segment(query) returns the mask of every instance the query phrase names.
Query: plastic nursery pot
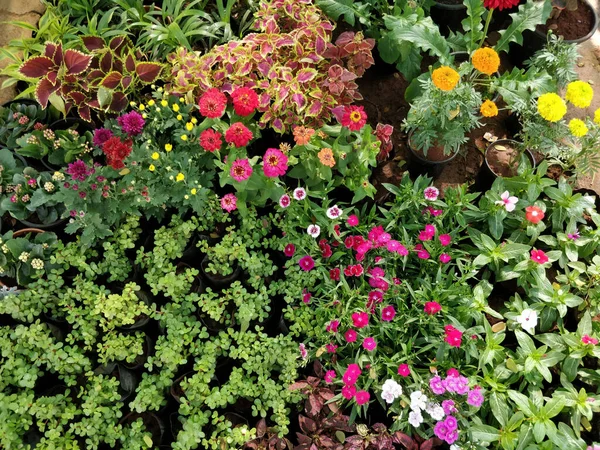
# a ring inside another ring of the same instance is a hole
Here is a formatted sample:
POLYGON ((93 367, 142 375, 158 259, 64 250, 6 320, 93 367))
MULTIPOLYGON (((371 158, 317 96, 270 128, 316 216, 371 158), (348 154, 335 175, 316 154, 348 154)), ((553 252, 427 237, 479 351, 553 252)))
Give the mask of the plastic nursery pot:
POLYGON ((28 233, 36 233, 34 234, 44 233, 45 231, 44 229, 36 228, 23 228, 13 233, 13 238, 23 236, 28 233))
POLYGON ((152 442, 155 447, 162 442, 165 429, 165 425, 162 419, 160 419, 158 415, 148 411, 146 411, 141 413, 131 412, 124 416, 118 423, 123 425, 132 423, 141 418, 147 431, 151 433, 152 437, 152 442))
POLYGON ((440 30, 441 34, 447 37, 451 31, 459 31, 463 29, 461 23, 467 16, 467 8, 461 0, 436 0, 434 5, 430 9, 430 16, 434 23, 437 24, 440 30))
POLYGON ((185 394, 181 386, 181 382, 186 378, 190 377, 196 373, 194 371, 190 371, 185 373, 173 381, 173 382, 170 388, 170 393, 174 400, 179 404, 181 404, 181 397, 185 394))
POLYGON ((29 222, 31 221, 17 219, 19 223, 20 223, 26 227, 28 227, 24 229, 30 229, 30 228, 47 230, 49 231, 53 230, 57 230, 61 228, 67 222, 68 218, 63 218, 47 224, 43 224, 35 222, 29 222))
MULTIPOLYGON (((117 326, 116 328, 122 331, 138 330, 146 326, 150 320, 150 317, 144 314, 140 315, 142 316, 137 317, 135 323, 129 325, 125 325, 117 326)), ((138 298, 147 305, 150 306, 150 296, 144 291, 139 290, 135 293, 138 298)))
MULTIPOLYGON (((478 174, 476 182, 477 190, 481 192, 488 190, 492 185, 496 178, 501 177, 509 177, 517 175, 517 167, 510 167, 504 163, 510 161, 510 156, 502 157, 498 157, 498 147, 501 146, 515 149, 520 143, 514 140, 506 139, 499 139, 489 145, 486 150, 484 156, 484 161, 478 174)), ((536 166, 534 155, 527 149, 520 157, 527 158, 532 168, 536 166)))
POLYGON ((426 156, 420 151, 413 147, 411 141, 413 131, 411 131, 408 136, 407 142, 410 153, 409 155, 408 170, 412 177, 416 177, 420 175, 426 175, 435 179, 440 176, 443 171, 445 166, 458 155, 458 151, 449 156, 443 155, 443 149, 436 147, 432 149, 428 149, 428 155, 426 156), (435 153, 431 151, 435 149, 435 153))
POLYGON ((138 379, 132 371, 116 363, 109 363, 109 364, 97 367, 94 371, 95 374, 106 375, 111 375, 119 380, 119 392, 121 396, 120 401, 122 402, 128 398, 134 393, 138 383, 138 379))
POLYGON ((224 288, 228 286, 233 282, 239 278, 241 274, 241 268, 237 264, 232 274, 223 276, 224 275, 215 274, 207 272, 208 265, 210 261, 208 255, 205 255, 201 263, 201 271, 209 286, 218 289, 224 288))
POLYGON ((515 43, 511 43, 508 53, 509 57, 514 65, 518 67, 523 67, 525 61, 533 56, 535 52, 543 48, 546 44, 548 39, 547 30, 548 26, 556 25, 556 29, 551 30, 556 34, 564 37, 564 43, 575 44, 580 44, 590 39, 599 27, 599 18, 592 5, 588 0, 578 0, 578 6, 577 11, 562 10, 558 20, 550 19, 549 22, 556 22, 537 27, 534 31, 527 30, 523 32, 523 46, 521 47, 515 43), (581 15, 591 17, 591 24, 586 27, 582 24, 581 15))
POLYGON ((145 333, 145 341, 143 345, 144 353, 137 356, 133 363, 128 363, 125 361, 121 363, 124 367, 130 370, 134 371, 143 368, 144 365, 149 355, 152 351, 154 347, 152 339, 145 333))

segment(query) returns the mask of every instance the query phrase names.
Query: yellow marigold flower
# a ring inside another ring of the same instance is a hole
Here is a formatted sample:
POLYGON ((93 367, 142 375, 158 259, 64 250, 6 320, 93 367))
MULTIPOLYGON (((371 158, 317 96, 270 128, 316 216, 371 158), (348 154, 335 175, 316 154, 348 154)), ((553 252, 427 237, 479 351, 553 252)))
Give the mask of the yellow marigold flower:
POLYGON ((156 102, 152 99, 148 101, 148 105, 150 106, 154 106, 155 103, 156 102))
POLYGON ((192 118, 191 121, 193 124, 197 124, 198 120, 196 118, 192 118))
POLYGON ((499 56, 497 52, 491 48, 480 48, 474 52, 472 56, 471 61, 474 67, 479 71, 488 75, 491 75, 497 72, 500 65, 500 60, 499 56))
POLYGON ((444 91, 450 91, 454 89, 460 79, 460 75, 455 70, 450 67, 446 66, 441 66, 433 71, 432 76, 432 80, 435 86, 440 89, 444 91))
POLYGON ((182 141, 187 141, 188 139, 187 135, 182 135, 181 138, 182 141))
POLYGON ((181 114, 177 115, 177 120, 181 121, 183 117, 182 116, 181 114))
POLYGON ((188 131, 191 131, 193 128, 193 123, 189 122, 185 124, 187 125, 185 126, 188 131))
POLYGON ((570 120, 569 125, 568 124, 571 134, 576 137, 581 137, 585 136, 588 132, 589 131, 584 121, 575 118, 575 119, 570 120))
POLYGON ((149 169, 151 172, 155 171, 155 167, 152 163, 149 167, 149 169))
POLYGON ((184 174, 182 173, 178 173, 176 177, 176 181, 179 182, 184 180, 185 178, 184 174))
POLYGON ((168 143, 166 145, 165 143, 164 149, 165 147, 165 151, 169 152, 171 151, 173 147, 172 144, 168 143))
POLYGON ((168 102, 166 100, 162 100, 161 102, 161 106, 166 107, 168 106, 168 102))
POLYGON ((578 108, 585 108, 589 107, 593 98, 593 90, 590 84, 586 82, 577 80, 579 81, 570 82, 567 86, 565 98, 568 101, 578 108))
POLYGON ((196 188, 192 188, 190 192, 191 192, 192 195, 196 195, 197 191, 196 188))
POLYGON ((178 104, 176 103, 172 105, 172 108, 174 112, 178 112, 180 108, 178 104))
POLYGON ((563 118, 567 111, 567 106, 563 99, 555 93, 547 93, 540 96, 537 101, 537 108, 540 115, 546 120, 552 122, 556 122, 563 118))
POLYGON ((498 115, 498 110, 497 106, 493 101, 489 100, 485 100, 482 104, 480 108, 480 110, 481 114, 485 117, 494 117, 498 115))
POLYGON ((140 104, 139 107, 139 109, 142 111, 146 109, 144 108, 146 108, 144 104, 140 104))
POLYGON ((597 123, 595 124, 600 125, 600 108, 599 108, 595 111, 594 118, 594 123, 597 123))
POLYGON ((154 152, 153 154, 152 152, 151 158, 154 160, 158 160, 160 156, 158 152, 154 152))
POLYGON ((321 163, 326 166, 331 167, 329 168, 334 167, 335 163, 333 152, 330 148, 324 148, 318 153, 318 157, 321 163))

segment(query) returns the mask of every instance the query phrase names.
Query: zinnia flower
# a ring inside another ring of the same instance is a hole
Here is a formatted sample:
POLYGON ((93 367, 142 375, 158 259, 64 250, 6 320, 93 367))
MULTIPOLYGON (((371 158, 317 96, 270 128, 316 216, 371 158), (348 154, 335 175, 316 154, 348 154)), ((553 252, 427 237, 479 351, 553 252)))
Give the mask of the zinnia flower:
POLYGON ((450 91, 454 89, 458 83, 460 79, 460 75, 455 70, 448 66, 441 66, 433 71, 432 76, 432 81, 436 87, 443 91, 450 91))
POLYGON ((484 0, 484 7, 488 8, 489 9, 496 9, 500 10, 513 8, 514 7, 519 4, 519 0, 484 0))
POLYGON ((343 114, 341 121, 342 126, 349 128, 352 131, 357 131, 363 128, 367 121, 367 116, 362 106, 345 106, 343 114))
POLYGON ((537 101, 537 108, 540 115, 546 120, 552 122, 556 122, 563 118, 567 111, 567 106, 563 99, 555 93, 545 93, 540 96, 537 101))
POLYGON ((247 116, 253 113, 259 104, 259 100, 258 96, 254 90, 250 88, 244 87, 238 87, 231 95, 233 102, 235 113, 241 116, 247 116))
POLYGON ((221 134, 220 133, 210 128, 205 130, 200 134, 199 141, 200 146, 206 151, 210 152, 219 151, 222 145, 221 134))
POLYGON ((227 129, 225 133, 225 138, 226 142, 232 144, 238 148, 247 146, 250 141, 253 137, 252 133, 245 125, 240 122, 236 122, 227 129))
POLYGON ((236 181, 240 182, 244 181, 249 178, 253 174, 253 170, 249 163, 248 159, 238 159, 233 162, 230 172, 231 177, 236 181))
POLYGON ((583 81, 578 80, 572 82, 567 85, 565 97, 567 101, 568 101, 578 108, 585 108, 589 107, 592 101, 594 93, 592 88, 590 84, 583 81))
POLYGON ((518 202, 518 198, 510 195, 509 191, 504 191, 501 195, 501 200, 496 201, 495 204, 498 205, 503 205, 506 210, 506 211, 510 212, 514 211, 516 203, 518 202))
POLYGON ((294 141, 298 145, 305 145, 309 143, 312 136, 313 136, 316 130, 302 126, 296 126, 293 130, 294 141))
POLYGON ((222 116, 225 110, 227 103, 227 99, 225 95, 216 88, 211 88, 201 96, 198 102, 200 112, 204 117, 211 118, 218 118, 222 116))
POLYGON ((530 222, 534 224, 538 224, 539 222, 543 220, 544 216, 545 216, 543 210, 536 206, 529 206, 527 207, 526 208, 526 219, 530 222))
POLYGON ((303 271, 309 271, 313 269, 315 264, 313 259, 310 255, 306 255, 299 260, 299 265, 303 271))
POLYGON ((263 169, 265 176, 272 178, 285 175, 288 168, 288 157, 284 153, 277 149, 273 148, 268 148, 263 157, 263 169))
POLYGON ((134 136, 139 135, 142 131, 145 124, 145 121, 139 113, 135 111, 131 111, 128 113, 124 114, 117 118, 117 121, 122 130, 130 136, 134 136))
POLYGON ((499 56, 497 52, 491 48, 486 47, 484 48, 480 48, 475 51, 472 56, 471 61, 474 67, 479 71, 487 75, 491 75, 497 72, 500 64, 500 60, 499 56))
POLYGON ((549 260, 547 256, 544 251, 535 249, 532 249, 530 253, 530 259, 535 262, 539 264, 543 264, 547 262, 549 260))
POLYGON ((486 117, 494 117, 498 115, 498 108, 494 101, 489 100, 485 100, 480 107, 480 111, 483 116, 486 117))
POLYGON ((221 200, 221 205, 222 209, 228 212, 231 212, 237 208, 237 198, 234 194, 230 193, 224 196, 221 200))
POLYGON ((584 121, 580 120, 581 119, 573 118, 575 119, 571 119, 568 125, 570 131, 573 136, 577 137, 581 137, 585 136, 588 132, 589 131, 584 121))
POLYGON ((324 165, 331 168, 335 166, 335 159, 333 153, 333 151, 329 148, 323 148, 318 154, 319 161, 324 165))

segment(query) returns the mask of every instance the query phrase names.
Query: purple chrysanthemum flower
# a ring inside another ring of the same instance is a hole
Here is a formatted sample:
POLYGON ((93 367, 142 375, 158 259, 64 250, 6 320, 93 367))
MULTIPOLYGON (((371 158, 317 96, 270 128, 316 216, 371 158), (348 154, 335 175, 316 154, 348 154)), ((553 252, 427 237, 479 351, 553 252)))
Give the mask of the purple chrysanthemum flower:
POLYGON ((90 174, 89 168, 84 161, 80 160, 74 161, 76 162, 68 164, 67 173, 74 179, 72 180, 84 181, 90 174))
POLYGON ((97 147, 102 147, 104 143, 108 140, 113 137, 113 134, 111 130, 104 128, 99 128, 94 131, 93 144, 97 147))
POLYGON ((145 121, 139 113, 135 111, 131 111, 117 118, 117 123, 121 126, 122 130, 130 136, 134 136, 139 135, 142 131, 145 124, 145 121))

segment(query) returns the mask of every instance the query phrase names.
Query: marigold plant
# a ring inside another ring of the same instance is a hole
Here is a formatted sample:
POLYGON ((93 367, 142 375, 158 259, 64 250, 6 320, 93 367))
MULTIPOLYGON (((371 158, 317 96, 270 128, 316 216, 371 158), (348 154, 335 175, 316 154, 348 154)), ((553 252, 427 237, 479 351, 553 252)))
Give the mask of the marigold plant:
POLYGON ((579 80, 569 83, 567 86, 565 97, 570 103, 579 108, 586 108, 590 106, 594 94, 591 86, 589 83, 579 80))
POLYGON ((495 102, 494 102, 490 100, 487 100, 482 103, 480 110, 481 114, 485 117, 494 117, 498 115, 498 108, 495 102))
POLYGON ((494 49, 490 48, 480 48, 473 53, 471 62, 476 69, 484 74, 491 75, 497 72, 499 68, 500 64, 500 59, 498 53, 494 49))
POLYGON ((567 106, 563 99, 555 93, 547 93, 540 96, 537 101, 537 108, 540 115, 546 120, 550 122, 556 122, 563 118, 567 111, 567 106))
POLYGON ((452 68, 448 66, 441 66, 433 71, 432 75, 432 79, 435 86, 439 89, 443 91, 450 91, 454 89, 460 80, 460 75, 452 68))

